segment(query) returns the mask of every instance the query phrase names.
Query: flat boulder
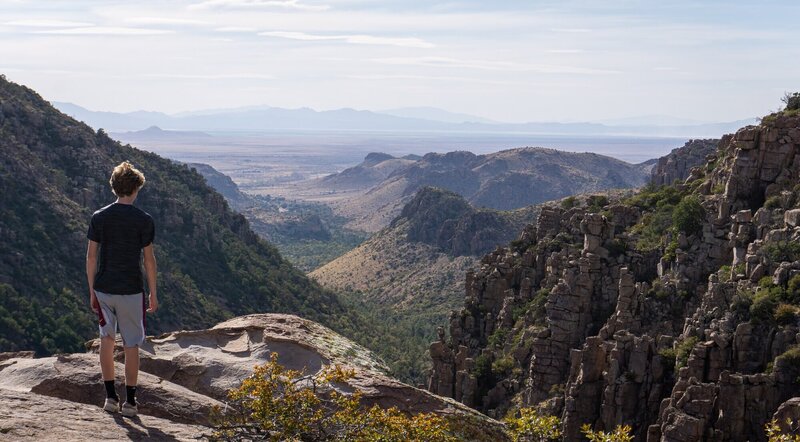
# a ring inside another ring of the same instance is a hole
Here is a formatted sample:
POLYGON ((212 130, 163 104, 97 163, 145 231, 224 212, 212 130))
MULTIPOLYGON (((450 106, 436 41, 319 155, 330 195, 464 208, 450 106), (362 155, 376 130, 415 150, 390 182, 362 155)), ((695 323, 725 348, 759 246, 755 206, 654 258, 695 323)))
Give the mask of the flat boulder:
POLYGON ((0 388, 0 441, 84 440, 185 441, 197 440, 211 431, 206 427, 177 423, 167 419, 146 415, 140 415, 134 418, 124 418, 119 414, 109 414, 94 406, 35 393, 0 388))
MULTIPOLYGON (((13 358, 0 362, 0 389, 15 391, 25 393, 29 392, 66 400, 73 402, 101 407, 105 399, 105 392, 102 382, 98 357, 91 354, 70 354, 36 359, 26 358, 13 358)), ((143 372, 139 374, 137 398, 140 414, 158 417, 181 423, 207 425, 212 406, 225 406, 221 402, 194 392, 186 388, 153 375, 143 372)), ((123 382, 124 366, 116 363, 117 384, 119 396, 124 399, 123 382)))

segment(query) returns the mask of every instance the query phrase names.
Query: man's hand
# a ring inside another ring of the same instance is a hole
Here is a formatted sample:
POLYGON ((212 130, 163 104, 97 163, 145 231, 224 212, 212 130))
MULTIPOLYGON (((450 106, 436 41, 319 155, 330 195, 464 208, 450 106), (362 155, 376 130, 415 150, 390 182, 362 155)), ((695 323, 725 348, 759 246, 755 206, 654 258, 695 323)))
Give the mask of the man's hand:
POLYGON ((91 309, 96 313, 94 314, 99 314, 100 310, 99 302, 98 301, 94 290, 90 289, 90 303, 91 309))
POLYGON ((158 301, 157 296, 155 292, 151 292, 149 296, 149 307, 146 311, 149 313, 154 313, 157 311, 158 307, 158 301))

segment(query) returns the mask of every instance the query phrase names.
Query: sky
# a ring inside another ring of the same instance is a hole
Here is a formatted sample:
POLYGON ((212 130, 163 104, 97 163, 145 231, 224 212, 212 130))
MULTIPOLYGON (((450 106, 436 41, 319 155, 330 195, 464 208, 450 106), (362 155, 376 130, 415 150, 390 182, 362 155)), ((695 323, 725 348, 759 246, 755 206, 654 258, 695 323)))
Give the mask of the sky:
POLYGON ((41 93, 47 100, 71 102, 95 110, 118 111, 148 110, 174 112, 259 105, 323 110, 347 107, 374 110, 415 106, 432 106, 506 122, 545 121, 594 121, 646 115, 668 115, 700 121, 728 121, 759 116, 778 109, 783 92, 800 90, 800 1, 695 1, 556 1, 290 0, 31 1, 0 0, 0 73, 41 93))

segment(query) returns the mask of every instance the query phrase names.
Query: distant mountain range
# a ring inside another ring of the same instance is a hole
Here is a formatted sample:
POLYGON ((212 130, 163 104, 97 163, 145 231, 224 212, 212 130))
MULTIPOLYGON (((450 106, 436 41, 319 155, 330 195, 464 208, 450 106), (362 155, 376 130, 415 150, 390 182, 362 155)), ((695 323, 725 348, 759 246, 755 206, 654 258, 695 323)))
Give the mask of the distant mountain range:
POLYGON ((245 131, 252 132, 275 131, 387 131, 410 132, 441 131, 463 133, 519 133, 575 135, 615 135, 707 137, 734 130, 740 126, 755 123, 755 119, 710 123, 694 123, 690 120, 661 116, 638 117, 619 120, 610 120, 605 123, 575 122, 566 123, 552 122, 504 123, 469 115, 454 113, 435 108, 410 108, 392 109, 380 112, 345 108, 320 112, 310 108, 287 109, 265 106, 187 112, 171 115, 158 112, 139 111, 126 113, 92 111, 71 103, 53 102, 54 106, 63 112, 96 128, 112 132, 139 131, 154 126, 167 130, 184 131, 245 131))

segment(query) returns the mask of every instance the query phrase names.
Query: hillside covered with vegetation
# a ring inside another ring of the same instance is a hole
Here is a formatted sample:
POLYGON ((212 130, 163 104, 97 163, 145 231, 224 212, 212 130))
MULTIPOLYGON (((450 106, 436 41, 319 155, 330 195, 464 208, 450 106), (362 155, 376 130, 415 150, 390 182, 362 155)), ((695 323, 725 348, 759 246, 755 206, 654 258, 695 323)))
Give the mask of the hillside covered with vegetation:
POLYGON ((153 216, 157 227, 155 247, 158 262, 160 310, 147 320, 148 335, 179 329, 204 328, 233 315, 255 312, 293 312, 341 331, 356 329, 336 295, 322 289, 284 259, 275 248, 257 236, 243 216, 232 211, 223 197, 208 186, 205 179, 188 167, 132 147, 120 145, 105 134, 62 114, 30 89, 2 79, 0 83, 0 263, 0 351, 33 350, 43 354, 81 349, 84 341, 96 335, 96 319, 89 308, 84 262, 87 224, 93 211, 115 201, 107 183, 112 167, 126 159, 146 173, 147 182, 135 204, 153 216))

